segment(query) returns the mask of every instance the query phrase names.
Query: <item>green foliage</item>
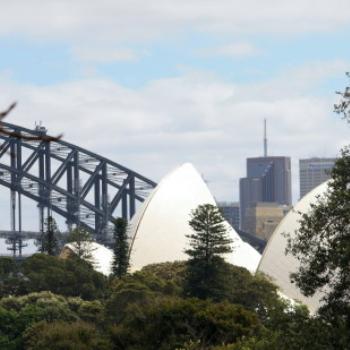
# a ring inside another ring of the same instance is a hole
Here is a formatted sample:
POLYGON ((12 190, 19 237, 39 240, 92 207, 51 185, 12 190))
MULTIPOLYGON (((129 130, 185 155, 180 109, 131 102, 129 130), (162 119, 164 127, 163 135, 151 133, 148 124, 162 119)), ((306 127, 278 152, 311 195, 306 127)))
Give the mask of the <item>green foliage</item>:
POLYGON ((24 332, 30 327, 38 322, 44 321, 50 323, 57 321, 67 322, 84 321, 94 322, 97 325, 101 323, 104 313, 103 307, 101 303, 97 301, 85 301, 78 298, 66 298, 62 296, 56 295, 50 292, 42 292, 28 294, 24 296, 2 298, 0 301, 0 340, 7 344, 3 349, 22 349, 22 337, 24 332))
MULTIPOLYGON (((156 299, 160 299, 167 296, 180 296, 182 293, 182 288, 174 282, 170 276, 172 268, 170 263, 163 264, 158 264, 150 265, 140 271, 133 274, 125 276, 123 279, 115 279, 110 286, 111 294, 106 303, 106 312, 108 319, 117 322, 121 322, 130 313, 129 309, 132 308, 134 313, 136 313, 138 308, 153 302, 156 299), (167 275, 167 279, 160 277, 167 275)), ((177 280, 176 274, 173 274, 175 280, 177 280)), ((180 269, 184 268, 183 263, 180 269)), ((178 265, 175 270, 178 271, 178 265)))
POLYGON ((211 298, 215 300, 220 300, 225 284, 225 263, 221 255, 232 252, 231 244, 232 242, 227 236, 227 229, 224 223, 224 219, 216 206, 209 204, 199 205, 192 213, 189 223, 194 233, 188 235, 190 248, 185 251, 189 256, 187 268, 186 286, 185 287, 187 295, 197 297, 202 299, 211 298))
POLYGON ((98 325, 102 325, 104 321, 105 311, 104 306, 101 301, 97 300, 89 301, 83 300, 79 298, 67 298, 67 302, 69 307, 79 318, 81 320, 98 325))
POLYGON ((128 270, 129 264, 129 247, 127 233, 127 221, 122 218, 117 218, 114 224, 115 225, 114 238, 114 245, 113 249, 114 255, 112 266, 113 275, 120 278, 126 275, 128 270))
POLYGON ((57 255, 59 251, 59 247, 57 235, 59 234, 59 230, 57 224, 55 220, 52 216, 49 216, 45 221, 44 225, 45 229, 40 238, 41 239, 38 239, 36 243, 40 252, 42 253, 46 253, 53 256, 57 255))
MULTIPOLYGON (((89 300, 102 297, 105 293, 104 290, 107 284, 106 278, 101 274, 93 270, 91 266, 83 260, 77 259, 62 259, 44 254, 36 254, 28 258, 18 265, 8 265, 6 259, 5 262, 10 271, 2 277, 6 283, 0 286, 1 296, 13 294, 18 295, 47 290, 66 296, 78 296, 89 300)), ((0 267, 2 264, 3 259, 0 259, 0 267)))
POLYGON ((24 276, 20 271, 18 265, 14 259, 6 257, 0 257, 0 297, 10 294, 20 294, 26 291, 23 286, 25 282, 24 276))
POLYGON ((278 298, 276 287, 261 275, 253 276, 247 270, 224 263, 222 267, 226 280, 220 296, 221 302, 188 298, 184 292, 188 266, 187 262, 166 263, 150 265, 135 273, 120 278, 112 278, 107 281, 102 275, 92 271, 91 266, 80 259, 64 260, 38 253, 20 264, 0 259, 0 276, 12 275, 20 281, 25 295, 2 297, 0 301, 0 350, 45 349, 62 349, 171 350, 281 350, 339 350, 348 348, 346 336, 347 329, 340 321, 338 330, 323 318, 310 316, 304 307, 294 307, 278 298), (85 293, 90 287, 85 288, 83 280, 79 280, 86 273, 88 282, 92 276, 102 277, 102 283, 95 284, 95 291, 91 296, 91 302, 75 296, 79 289, 85 293), (47 291, 26 294, 25 290, 47 288, 72 296, 57 295, 47 291), (56 276, 56 283, 50 275, 56 276))
POLYGON ((259 323, 258 319, 254 313, 248 311, 241 307, 227 303, 214 304, 208 301, 201 301, 197 299, 183 299, 171 298, 148 304, 138 310, 138 314, 125 319, 123 323, 112 328, 112 340, 119 348, 127 350, 132 349, 148 350, 149 349, 170 350, 179 348, 184 344, 192 340, 199 340, 203 350, 212 345, 228 342, 234 342, 244 336, 249 336, 255 334, 259 329, 259 323))
POLYGON ((331 174, 332 178, 327 193, 323 196, 319 197, 316 203, 312 205, 309 212, 302 215, 300 222, 300 227, 293 240, 289 236, 289 244, 288 251, 300 260, 301 266, 297 272, 291 275, 292 279, 305 295, 309 296, 321 289, 324 293, 323 301, 325 306, 319 312, 327 314, 331 313, 338 317, 342 316, 345 322, 350 323, 350 230, 350 192, 349 188, 350 178, 350 148, 345 148, 342 152, 342 156, 336 162, 331 174))
POLYGON ((77 256, 77 257, 86 261, 87 262, 91 263, 93 265, 94 261, 93 260, 93 249, 90 243, 94 241, 93 240, 91 233, 83 228, 79 227, 77 227, 70 232, 66 240, 67 242, 72 244, 74 248, 74 252, 77 256))
POLYGON ((327 325, 323 324, 320 320, 307 317, 303 318, 298 312, 285 315, 285 321, 280 324, 275 328, 265 328, 256 336, 243 338, 235 343, 213 348, 213 350, 291 350, 322 350, 349 349, 345 346, 335 347, 330 343, 330 334, 327 325))
POLYGON ((197 297, 201 299, 205 299, 209 298, 215 301, 219 301, 226 298, 227 282, 225 274, 226 270, 226 265, 223 259, 219 257, 213 257, 208 264, 202 260, 189 260, 187 264, 187 272, 184 291, 186 297, 197 297))
POLYGON ((157 289, 157 286, 159 286, 158 291, 164 294, 168 295, 172 295, 183 296, 183 288, 187 272, 187 263, 183 261, 177 261, 173 262, 168 262, 155 264, 151 264, 143 267, 141 271, 133 274, 144 281, 153 290, 157 289))
POLYGON ((288 241, 287 253, 294 255, 300 262, 300 269, 291 275, 291 279, 301 290, 304 295, 310 296, 318 291, 322 293, 322 306, 318 311, 319 317, 325 325, 330 326, 328 341, 328 347, 334 349, 345 349, 350 342, 350 229, 350 149, 348 147, 342 150, 341 156, 336 162, 331 174, 331 179, 328 190, 323 196, 318 197, 317 201, 310 208, 309 212, 301 215, 300 226, 293 239, 287 233, 288 241))
POLYGON ((83 322, 79 322, 67 323, 59 321, 51 323, 43 322, 35 324, 27 330, 24 336, 26 349, 29 350, 79 350, 110 350, 112 348, 108 340, 99 333, 94 326, 83 322))
POLYGON ((227 236, 227 229, 224 223, 224 219, 220 211, 216 206, 209 204, 203 204, 205 205, 200 205, 192 212, 189 224, 194 232, 194 233, 186 236, 190 239, 190 248, 185 251, 193 260, 202 260, 209 263, 212 258, 224 254, 232 252, 231 243, 233 242, 227 236))

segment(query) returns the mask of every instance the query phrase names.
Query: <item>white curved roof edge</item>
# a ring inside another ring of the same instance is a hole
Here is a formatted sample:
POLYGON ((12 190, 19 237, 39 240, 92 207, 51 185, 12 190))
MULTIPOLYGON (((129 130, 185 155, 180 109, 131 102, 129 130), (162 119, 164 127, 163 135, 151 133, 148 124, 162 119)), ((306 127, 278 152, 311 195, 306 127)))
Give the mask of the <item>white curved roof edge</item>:
POLYGON ((285 255, 285 249, 287 245, 287 239, 281 234, 289 232, 292 236, 299 226, 300 215, 299 212, 304 213, 309 212, 311 204, 316 202, 318 197, 323 195, 328 189, 328 185, 331 179, 321 184, 305 195, 298 202, 281 221, 274 231, 267 244, 261 258, 257 271, 262 272, 271 278, 272 282, 276 284, 279 288, 281 293, 295 302, 305 304, 309 309, 312 314, 315 313, 321 304, 320 300, 322 296, 320 292, 311 297, 305 297, 296 286, 296 285, 290 282, 289 275, 297 270, 301 263, 294 257, 290 255, 285 255))
MULTIPOLYGON (((129 227, 129 234, 131 238, 131 270, 137 270, 149 263, 154 263, 187 259, 184 250, 189 241, 184 236, 192 232, 188 223, 191 211, 201 204, 216 204, 215 200, 201 176, 191 163, 186 163, 178 167, 163 178, 140 208, 132 220, 129 227)), ((226 256, 226 260, 235 265, 242 266, 255 273, 261 255, 252 247, 243 241, 231 226, 226 222, 230 237, 234 240, 234 252, 226 256)))

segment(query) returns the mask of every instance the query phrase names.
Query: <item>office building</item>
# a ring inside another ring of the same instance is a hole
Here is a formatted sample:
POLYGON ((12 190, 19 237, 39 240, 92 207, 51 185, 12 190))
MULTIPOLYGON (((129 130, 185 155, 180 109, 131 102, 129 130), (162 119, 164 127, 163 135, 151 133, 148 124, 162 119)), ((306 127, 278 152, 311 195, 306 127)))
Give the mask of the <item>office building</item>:
POLYGON ((240 225, 240 211, 239 202, 219 202, 218 205, 223 215, 227 222, 229 222, 231 226, 235 228, 236 230, 239 229, 240 225))
POLYGON ((259 202, 266 202, 275 203, 279 205, 283 205, 290 206, 292 202, 291 193, 291 161, 289 157, 259 157, 255 158, 247 158, 247 177, 240 179, 240 207, 241 229, 248 232, 247 221, 246 223, 247 210, 259 202))
POLYGON ((307 159, 300 159, 299 162, 300 191, 300 198, 301 198, 316 187, 330 178, 330 173, 333 167, 336 160, 335 158, 311 158, 307 159))
POLYGON ((284 216, 287 208, 290 208, 286 206, 285 209, 283 206, 273 202, 257 202, 247 209, 246 216, 246 226, 247 232, 254 233, 258 237, 266 241, 269 239, 273 232, 284 216))
POLYGON ((242 230, 248 232, 247 215, 247 211, 259 202, 275 203, 281 205, 290 206, 292 202, 291 192, 291 162, 290 157, 278 156, 267 156, 266 120, 265 120, 264 137, 264 157, 247 158, 247 176, 240 179, 240 226, 242 230))

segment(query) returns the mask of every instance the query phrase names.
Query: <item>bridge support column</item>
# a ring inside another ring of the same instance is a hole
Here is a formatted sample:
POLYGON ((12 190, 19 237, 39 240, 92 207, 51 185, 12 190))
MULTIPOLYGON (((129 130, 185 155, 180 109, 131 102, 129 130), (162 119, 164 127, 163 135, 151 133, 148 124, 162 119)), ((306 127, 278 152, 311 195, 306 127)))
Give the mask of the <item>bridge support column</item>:
MULTIPOLYGON (((73 193, 73 177, 72 166, 73 168, 72 162, 71 162, 67 164, 67 189, 68 193, 73 193)), ((67 201, 67 209, 66 207, 67 212, 72 213, 74 212, 74 205, 72 199, 68 198, 67 201)), ((73 228, 73 223, 71 219, 69 217, 67 220, 68 231, 71 232, 73 228)))
MULTIPOLYGON (((100 209, 101 207, 101 198, 100 183, 100 179, 98 175, 95 180, 94 188, 95 206, 96 208, 100 209)), ((96 212, 95 215, 95 232, 98 236, 102 235, 102 228, 101 217, 96 212)))
POLYGON ((106 163, 102 166, 101 181, 101 191, 102 201, 103 217, 101 235, 99 238, 102 242, 103 241, 107 238, 108 232, 109 211, 110 211, 108 200, 108 191, 107 180, 108 176, 107 171, 107 165, 106 163))
POLYGON ((18 193, 18 231, 21 232, 22 232, 22 208, 21 195, 22 194, 18 193))
POLYGON ((127 194, 125 190, 124 189, 122 196, 122 218, 127 221, 129 219, 128 216, 128 211, 127 194))
POLYGON ((11 230, 14 236, 12 237, 10 241, 12 244, 11 251, 12 249, 13 257, 16 257, 17 253, 17 241, 15 236, 16 226, 16 192, 13 190, 11 190, 10 193, 10 198, 11 226, 11 230))
POLYGON ((38 206, 39 212, 39 232, 43 233, 44 231, 44 209, 43 205, 39 204, 38 206))
POLYGON ((12 189, 10 193, 10 197, 11 215, 11 229, 14 233, 16 230, 16 192, 13 190, 12 189))
POLYGON ((136 211, 135 204, 136 199, 135 198, 135 180, 134 176, 132 176, 129 183, 129 220, 132 218, 136 211))

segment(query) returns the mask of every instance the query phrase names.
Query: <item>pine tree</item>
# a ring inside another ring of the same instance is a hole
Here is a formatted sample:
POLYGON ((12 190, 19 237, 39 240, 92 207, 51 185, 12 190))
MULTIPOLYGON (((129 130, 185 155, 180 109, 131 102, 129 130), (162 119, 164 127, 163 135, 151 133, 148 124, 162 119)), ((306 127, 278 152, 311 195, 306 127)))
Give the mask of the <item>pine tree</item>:
POLYGON ((129 265, 129 257, 128 255, 129 251, 129 247, 127 233, 127 222, 124 218, 119 218, 115 220, 114 241, 114 247, 113 249, 114 253, 114 257, 113 261, 112 266, 113 275, 119 278, 127 274, 128 269, 129 265))
POLYGON ((74 248, 74 252, 77 256, 77 257, 86 261, 93 265, 94 264, 93 253, 94 249, 92 246, 93 239, 91 233, 81 227, 77 227, 71 231, 67 238, 67 242, 72 244, 74 248))
POLYGON ((209 204, 204 204, 197 207, 191 214, 191 219, 189 223, 194 233, 188 235, 190 248, 184 251, 189 257, 187 267, 186 289, 187 294, 201 298, 208 298, 219 299, 225 283, 224 272, 226 265, 221 255, 232 252, 232 241, 228 236, 224 218, 216 206, 209 204))
POLYGON ((44 224, 45 230, 42 234, 40 238, 39 240, 38 238, 37 244, 39 247, 39 251, 42 253, 46 253, 49 255, 53 255, 51 256, 57 255, 59 248, 58 240, 57 238, 57 234, 59 234, 59 230, 57 224, 55 220, 52 216, 48 216, 44 224))

